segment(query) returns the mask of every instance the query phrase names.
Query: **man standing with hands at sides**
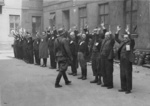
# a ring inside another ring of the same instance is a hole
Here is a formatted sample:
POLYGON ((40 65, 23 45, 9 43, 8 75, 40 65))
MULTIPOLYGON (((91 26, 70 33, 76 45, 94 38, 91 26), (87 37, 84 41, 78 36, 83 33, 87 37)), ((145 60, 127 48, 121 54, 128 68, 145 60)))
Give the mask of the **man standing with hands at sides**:
POLYGON ((120 70, 121 86, 121 90, 120 88, 119 92, 125 92, 127 94, 131 93, 132 87, 132 64, 134 61, 134 56, 133 51, 135 44, 134 40, 132 39, 131 39, 128 25, 125 31, 127 32, 123 35, 123 39, 122 41, 118 38, 119 34, 119 33, 121 29, 118 25, 117 27, 117 31, 115 36, 115 40, 120 44, 118 51, 118 57, 120 60, 120 70))
POLYGON ((43 59, 43 65, 40 67, 46 67, 47 65, 48 51, 48 37, 45 31, 43 31, 42 34, 40 41, 41 39, 40 43, 39 48, 39 55, 40 59, 43 59))
POLYGON ((59 33, 59 37, 57 38, 56 39, 54 45, 54 49, 56 57, 57 63, 58 61, 59 69, 59 74, 57 76, 55 84, 55 88, 59 88, 62 87, 59 83, 61 79, 62 75, 63 77, 66 85, 70 85, 71 83, 71 81, 69 81, 67 76, 66 73, 68 66, 69 61, 73 62, 71 61, 73 60, 72 57, 71 52, 69 47, 69 43, 67 39, 66 40, 64 33, 63 35, 63 30, 61 27, 58 32, 59 33))
POLYGON ((75 40, 75 34, 76 33, 72 32, 70 34, 70 43, 69 44, 72 55, 73 59, 71 66, 72 73, 69 73, 69 75, 77 76, 77 44, 75 40))
MULTIPOLYGON (((107 87, 108 89, 112 89, 113 87, 113 60, 114 56, 113 49, 115 42, 115 41, 112 34, 111 33, 110 28, 109 26, 109 31, 105 33, 105 37, 103 41, 102 42, 100 53, 101 66, 101 70, 104 84, 103 83, 102 87, 107 87)), ((103 30, 107 29, 104 27, 104 22, 102 25, 103 30)))
POLYGON ((81 41, 79 42, 78 55, 78 59, 81 69, 81 77, 77 78, 79 79, 86 80, 87 78, 87 57, 89 52, 88 49, 88 45, 86 41, 86 36, 87 35, 83 34, 81 36, 81 41))

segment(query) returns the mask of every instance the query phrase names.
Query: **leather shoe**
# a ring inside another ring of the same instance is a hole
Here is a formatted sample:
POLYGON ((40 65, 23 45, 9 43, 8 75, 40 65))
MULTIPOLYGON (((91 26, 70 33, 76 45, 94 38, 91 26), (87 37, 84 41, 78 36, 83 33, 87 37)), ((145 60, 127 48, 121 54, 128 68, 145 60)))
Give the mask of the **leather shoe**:
POLYGON ((51 69, 55 69, 57 68, 51 67, 48 68, 51 69))
POLYGON ((56 83, 55 88, 59 88, 63 86, 58 84, 57 84, 56 83))
POLYGON ((97 85, 101 85, 101 81, 99 81, 98 80, 97 85))
POLYGON ((77 76, 77 73, 74 73, 73 76, 77 76))
POLYGON ((107 85, 103 85, 105 84, 101 85, 101 87, 107 87, 107 85))
POLYGON ((99 81, 96 80, 92 80, 94 81, 90 81, 90 83, 97 83, 99 81))
POLYGON ((112 89, 113 87, 114 86, 111 86, 107 87, 107 89, 112 89))
POLYGON ((88 78, 84 77, 83 76, 82 80, 86 80, 88 78))
POLYGON ((68 73, 68 75, 73 75, 73 73, 68 73))
POLYGON ((81 77, 78 77, 78 79, 83 79, 82 75, 81 77))
POLYGON ((129 90, 124 93, 127 94, 131 93, 131 91, 129 90))
POLYGON ((121 89, 117 91, 121 92, 125 92, 127 91, 123 89, 121 89))
POLYGON ((69 85, 71 84, 71 81, 68 81, 64 84, 69 85))

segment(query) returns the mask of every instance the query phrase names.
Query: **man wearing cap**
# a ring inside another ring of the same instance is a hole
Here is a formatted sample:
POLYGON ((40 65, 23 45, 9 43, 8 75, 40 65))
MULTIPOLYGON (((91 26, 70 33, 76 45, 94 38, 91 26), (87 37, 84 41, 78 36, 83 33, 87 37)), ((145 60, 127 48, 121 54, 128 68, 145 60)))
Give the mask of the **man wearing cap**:
MULTIPOLYGON (((101 86, 103 87, 107 87, 109 89, 113 88, 113 60, 114 56, 113 49, 115 42, 114 38, 113 37, 113 36, 110 31, 109 31, 105 33, 105 37, 102 43, 100 52, 101 68, 102 75, 103 79, 103 83, 105 83, 101 86)), ((102 27, 104 31, 105 29, 104 24, 102 24, 102 27)))
POLYGON ((59 68, 59 72, 56 79, 55 86, 57 88, 62 87, 59 83, 61 79, 62 75, 65 81, 66 86, 67 85, 71 84, 71 81, 69 81, 67 76, 66 73, 68 67, 68 63, 70 63, 67 61, 71 61, 73 60, 72 57, 71 52, 69 47, 69 43, 67 39, 64 37, 63 30, 61 27, 58 32, 59 34, 58 38, 55 40, 54 47, 54 52, 56 56, 56 61, 58 62, 59 68))
POLYGON ((117 31, 115 36, 115 40, 120 44, 118 51, 118 57, 120 60, 120 70, 121 86, 121 90, 120 88, 119 92, 125 92, 127 94, 131 93, 132 87, 132 64, 134 61, 134 56, 133 52, 135 43, 133 39, 130 38, 129 28, 127 26, 126 33, 125 35, 124 33, 123 40, 122 42, 119 38, 118 39, 119 33, 121 29, 118 25, 117 27, 117 31))

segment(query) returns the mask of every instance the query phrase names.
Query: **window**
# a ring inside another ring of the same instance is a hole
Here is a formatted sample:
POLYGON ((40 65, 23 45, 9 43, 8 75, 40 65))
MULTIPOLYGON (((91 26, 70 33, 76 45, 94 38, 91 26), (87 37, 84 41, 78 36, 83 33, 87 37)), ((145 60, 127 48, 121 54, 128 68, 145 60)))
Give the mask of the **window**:
POLYGON ((0 14, 2 14, 2 6, 0 6, 0 14))
POLYGON ((35 36, 36 34, 36 32, 41 32, 41 16, 32 16, 32 35, 35 36))
POLYGON ((132 33, 135 33, 137 26, 137 12, 138 4, 137 0, 125 0, 125 25, 129 25, 130 29, 131 34, 132 33))
POLYGON ((100 4, 99 7, 99 26, 103 21, 106 27, 107 28, 108 28, 109 22, 109 7, 108 3, 104 3, 106 4, 100 4))
POLYGON ((56 22, 55 13, 50 13, 50 15, 49 22, 51 27, 55 26, 56 22))
POLYGON ((11 15, 9 16, 10 24, 10 31, 13 30, 17 30, 19 26, 20 22, 20 16, 18 15, 11 15))
POLYGON ((81 29, 82 27, 82 30, 87 23, 87 14, 86 7, 81 7, 83 8, 79 8, 79 25, 81 29))

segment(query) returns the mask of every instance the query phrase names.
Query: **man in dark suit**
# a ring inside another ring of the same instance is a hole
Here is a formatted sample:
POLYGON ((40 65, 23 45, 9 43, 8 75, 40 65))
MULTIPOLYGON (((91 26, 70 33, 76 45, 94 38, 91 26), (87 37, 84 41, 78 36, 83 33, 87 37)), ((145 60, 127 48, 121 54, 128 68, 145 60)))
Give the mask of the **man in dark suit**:
POLYGON ((54 48, 54 44, 56 37, 54 31, 50 31, 50 29, 47 34, 48 34, 49 37, 48 42, 48 47, 50 55, 50 69, 56 69, 56 60, 55 62, 56 58, 55 60, 54 48))
POLYGON ((125 92, 127 94, 131 93, 132 87, 132 64, 134 61, 134 56, 133 52, 135 43, 133 39, 130 38, 129 28, 127 26, 126 32, 127 33, 123 35, 123 39, 122 41, 118 38, 119 34, 119 33, 121 29, 118 25, 117 27, 117 31, 116 34, 115 39, 120 45, 118 51, 118 57, 120 60, 120 73, 121 77, 120 75, 121 81, 121 90, 120 88, 119 92, 125 92))
POLYGON ((37 31, 36 37, 33 43, 33 48, 35 59, 35 65, 40 65, 39 51, 40 37, 39 39, 38 33, 37 31))
POLYGON ((29 32, 27 42, 27 46, 28 52, 27 50, 28 57, 28 61, 31 65, 32 64, 34 63, 33 54, 33 42, 31 34, 29 32))
POLYGON ((78 59, 81 69, 81 77, 77 78, 79 79, 86 80, 87 78, 87 58, 89 54, 88 45, 86 41, 86 36, 87 35, 83 34, 81 36, 81 41, 79 42, 78 51, 78 59))
POLYGON ((92 54, 91 58, 92 62, 92 66, 93 76, 95 76, 95 78, 92 82, 91 80, 90 83, 97 83, 97 85, 100 85, 101 83, 101 76, 100 71, 99 60, 98 56, 99 57, 100 50, 102 41, 102 36, 101 35, 103 34, 100 34, 100 29, 96 28, 98 29, 94 29, 93 37, 92 42, 92 48, 91 46, 92 50, 92 54))
MULTIPOLYGON (((105 35, 105 39, 103 40, 100 52, 101 58, 101 70, 103 78, 104 85, 103 83, 102 87, 107 87, 109 89, 113 88, 113 60, 114 56, 113 49, 115 42, 114 38, 113 37, 113 36, 110 31, 108 32, 106 32, 105 35)), ((102 24, 102 28, 105 29, 104 24, 102 24)))
POLYGON ((61 79, 62 75, 64 79, 66 84, 67 85, 71 84, 71 81, 69 81, 67 76, 66 73, 68 66, 68 61, 72 61, 73 60, 72 57, 68 42, 68 41, 64 36, 62 27, 58 32, 59 32, 59 37, 55 40, 54 47, 55 47, 54 52, 56 56, 56 59, 58 63, 59 67, 59 74, 58 74, 56 79, 55 86, 57 88, 62 87, 59 83, 61 79))
POLYGON ((77 44, 75 40, 75 34, 76 33, 72 32, 70 34, 70 39, 69 43, 71 52, 72 54, 73 60, 71 66, 72 73, 69 73, 69 75, 77 76, 77 44))

